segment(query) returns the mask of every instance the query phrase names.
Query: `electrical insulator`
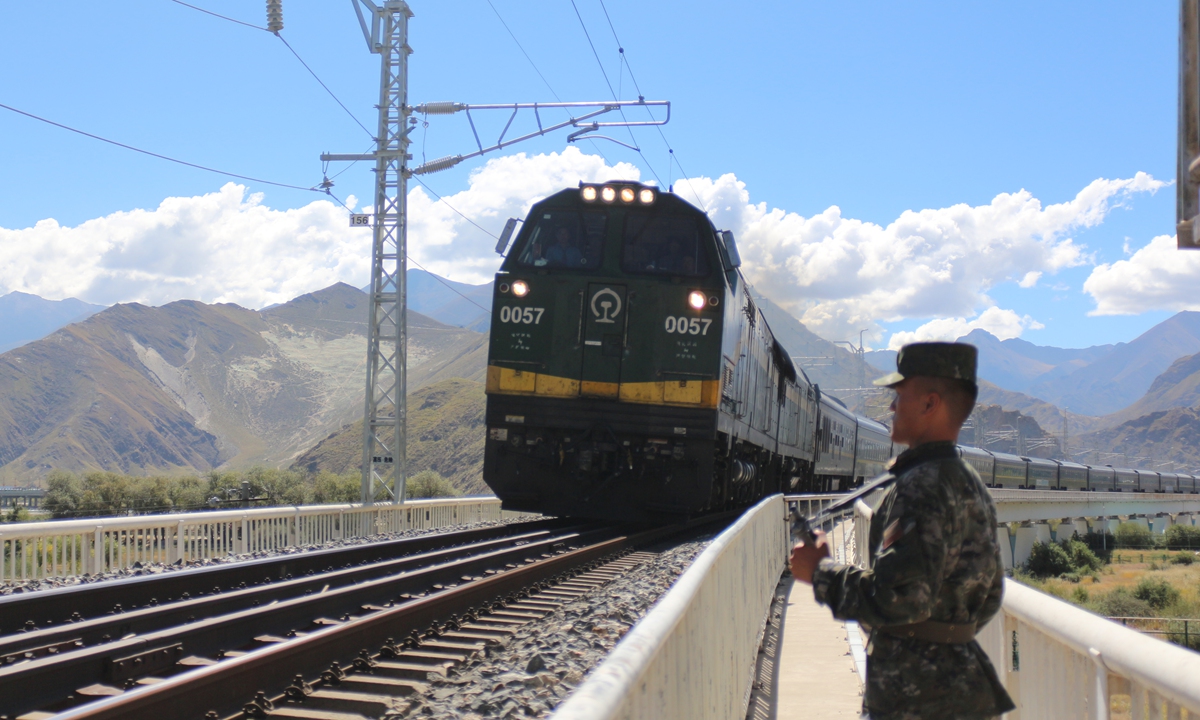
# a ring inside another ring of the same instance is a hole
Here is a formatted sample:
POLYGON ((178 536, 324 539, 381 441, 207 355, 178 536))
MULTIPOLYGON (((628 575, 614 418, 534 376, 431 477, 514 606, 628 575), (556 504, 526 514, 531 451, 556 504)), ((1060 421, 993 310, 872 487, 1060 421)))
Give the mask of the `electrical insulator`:
POLYGON ((283 29, 282 0, 267 0, 267 28, 270 32, 277 33, 283 29))
POLYGON ((448 169, 462 162, 463 158, 460 154, 459 156, 448 156, 430 161, 412 170, 412 174, 417 175, 427 174, 437 172, 448 169))

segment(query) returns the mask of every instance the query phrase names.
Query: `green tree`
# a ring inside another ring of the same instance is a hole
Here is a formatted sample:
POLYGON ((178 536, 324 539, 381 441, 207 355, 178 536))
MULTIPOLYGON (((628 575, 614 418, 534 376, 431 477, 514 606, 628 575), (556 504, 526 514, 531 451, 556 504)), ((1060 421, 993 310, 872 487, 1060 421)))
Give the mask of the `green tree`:
POLYGON ((1087 544, 1073 537, 1062 544, 1064 550, 1068 556, 1074 572, 1084 574, 1100 570, 1103 565, 1102 561, 1094 554, 1087 544))
POLYGON ((283 504, 294 505, 304 504, 308 499, 309 492, 306 486, 304 475, 300 472, 255 466, 244 473, 243 479, 250 481, 252 490, 259 490, 253 496, 265 496, 269 505, 283 504))
POLYGON ((1146 548, 1153 547, 1153 539, 1149 530, 1139 523, 1133 522, 1124 522, 1119 525, 1115 534, 1116 541, 1120 547, 1127 548, 1146 548))
POLYGON ((42 507, 51 513, 52 517, 59 518, 74 517, 81 506, 83 499, 83 485, 81 479, 75 474, 60 470, 53 470, 45 476, 46 494, 42 501, 42 507))
POLYGON ((129 508, 139 513, 165 512, 171 509, 170 488, 175 479, 160 476, 140 477, 129 477, 130 493, 129 508))
POLYGON ((1167 547, 1173 549, 1200 549, 1200 527, 1189 526, 1185 525, 1174 525, 1166 529, 1165 538, 1167 547))
POLYGON ((326 471, 322 471, 312 478, 312 502, 318 504, 330 504, 353 503, 359 502, 361 498, 361 476, 356 473, 349 473, 341 475, 326 471))
POLYGON ((436 498, 461 496, 462 492, 455 487, 451 482, 433 470, 424 470, 407 479, 406 484, 406 498, 436 498))
POLYGON ((207 485, 201 478, 193 476, 181 476, 173 479, 168 488, 168 495, 173 511, 179 512, 199 509, 205 507, 209 496, 207 492, 207 485))
POLYGON ((1073 570, 1070 557, 1060 544, 1052 543, 1047 544, 1039 542, 1035 542, 1031 550, 1031 554, 1027 564, 1028 571, 1036 577, 1043 578, 1069 573, 1073 570))

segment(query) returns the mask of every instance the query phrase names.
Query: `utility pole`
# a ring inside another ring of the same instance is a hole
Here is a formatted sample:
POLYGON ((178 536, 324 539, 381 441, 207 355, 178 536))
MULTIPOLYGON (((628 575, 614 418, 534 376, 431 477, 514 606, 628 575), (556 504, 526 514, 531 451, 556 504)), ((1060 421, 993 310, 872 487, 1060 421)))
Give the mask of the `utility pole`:
POLYGON ((351 0, 370 53, 380 54, 381 66, 376 151, 368 154, 321 154, 321 161, 374 161, 376 174, 374 212, 362 466, 361 500, 364 505, 373 504, 381 490, 395 503, 404 503, 406 486, 407 237, 406 190, 409 176, 446 170, 464 160, 569 126, 577 129, 568 136, 568 142, 589 138, 609 140, 636 150, 637 148, 595 133, 603 128, 665 125, 670 119, 669 101, 612 101, 606 102, 485 105, 439 102, 412 107, 407 104, 408 56, 413 52, 408 41, 408 22, 414 15, 405 0, 384 0, 380 6, 372 0, 351 0), (409 134, 415 125, 414 112, 429 115, 450 114, 465 111, 480 149, 476 152, 441 158, 409 170, 409 134), (484 148, 470 114, 472 110, 498 110, 513 113, 495 145, 484 148), (667 117, 661 120, 600 122, 595 117, 633 107, 665 107, 667 117), (539 130, 508 140, 503 139, 520 110, 532 109, 539 130), (542 127, 539 108, 593 109, 556 124, 542 127))
POLYGON ((373 504, 381 488, 394 504, 404 502, 406 481, 406 274, 407 242, 406 195, 410 108, 407 103, 408 56, 413 52, 408 43, 408 21, 414 15, 405 0, 385 0, 380 7, 370 0, 351 0, 370 52, 380 55, 381 63, 376 152, 363 155, 322 154, 322 161, 374 160, 376 173, 366 375, 361 495, 362 504, 373 504), (363 14, 364 7, 370 15, 370 26, 363 14))

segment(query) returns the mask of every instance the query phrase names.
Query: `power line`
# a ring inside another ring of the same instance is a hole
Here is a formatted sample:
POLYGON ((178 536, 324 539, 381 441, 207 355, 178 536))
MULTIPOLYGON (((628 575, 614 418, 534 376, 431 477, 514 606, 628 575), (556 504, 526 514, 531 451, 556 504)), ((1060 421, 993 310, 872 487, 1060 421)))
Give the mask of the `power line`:
POLYGON ((178 0, 170 0, 179 5, 228 21, 258 30, 269 32, 267 28, 256 25, 219 14, 197 6, 178 0))
POLYGON ((443 198, 434 191, 418 176, 411 177, 415 180, 438 199, 442 203, 469 223, 478 229, 494 239, 500 239, 496 235, 490 232, 479 225, 469 217, 452 206, 443 198))
POLYGON ((418 262, 414 260, 411 256, 406 255, 407 259, 447 288, 480 309, 486 313, 492 312, 473 300, 450 285, 444 279, 428 270, 418 262))
POLYGON ((288 49, 330 96, 346 113, 370 137, 374 138, 373 134, 347 107, 319 77, 295 50, 282 35, 278 33, 274 33, 283 43, 288 49))
POLYGON ((374 139, 373 134, 348 108, 321 79, 282 35, 269 29, 239 20, 178 0, 169 0, 172 2, 208 15, 241 25, 272 34, 279 38, 291 53, 322 87, 330 96, 361 129, 374 139))
MULTIPOLYGON (((405 257, 420 269, 429 274, 445 287, 485 312, 491 312, 489 309, 484 307, 449 284, 438 275, 430 271, 406 253, 405 257)), ((418 178, 414 178, 449 208, 461 216, 473 225, 494 238, 497 237, 482 228, 469 218, 451 206, 418 178)), ((326 193, 349 211, 353 212, 349 207, 336 196, 327 190, 326 193)))
MULTIPOLYGON (((575 1, 570 0, 572 6, 584 32, 595 59, 600 68, 606 83, 614 100, 619 100, 601 60, 584 21, 575 1)), ((634 148, 661 186, 662 181, 657 172, 638 146, 631 127, 626 128, 635 147, 634 148)), ((621 117, 627 120, 623 109, 620 109, 621 117)))
POLYGON ((47 119, 43 117, 0 103, 0 107, 7 110, 71 132, 132 151, 178 164, 197 169, 225 176, 273 186, 306 191, 323 192, 318 187, 305 187, 289 184, 276 182, 229 172, 193 163, 143 149, 113 140, 47 119))

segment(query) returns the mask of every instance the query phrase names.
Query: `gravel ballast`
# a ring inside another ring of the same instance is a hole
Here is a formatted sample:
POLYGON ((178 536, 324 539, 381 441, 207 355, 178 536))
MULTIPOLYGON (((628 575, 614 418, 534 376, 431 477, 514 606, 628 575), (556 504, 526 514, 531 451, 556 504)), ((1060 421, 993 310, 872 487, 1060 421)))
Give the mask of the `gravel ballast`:
POLYGON ((488 646, 476 659, 457 669, 453 676, 429 680, 427 693, 395 700, 395 708, 384 716, 385 720, 416 717, 441 719, 526 718, 545 718, 598 666, 632 626, 641 619, 709 543, 707 538, 679 545, 664 551, 634 571, 564 605, 542 619, 525 626, 501 642, 488 646))

